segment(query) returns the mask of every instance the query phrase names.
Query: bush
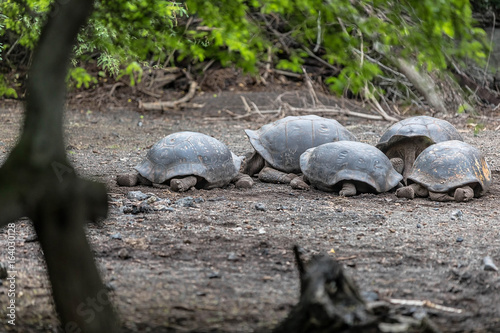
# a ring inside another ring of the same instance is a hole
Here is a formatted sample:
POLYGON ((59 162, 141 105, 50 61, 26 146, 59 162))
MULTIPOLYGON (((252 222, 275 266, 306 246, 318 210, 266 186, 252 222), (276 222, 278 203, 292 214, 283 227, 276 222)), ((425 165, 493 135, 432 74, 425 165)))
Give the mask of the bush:
MULTIPOLYGON (((411 58, 424 68, 443 70, 447 68, 451 60, 459 62, 465 59, 480 61, 485 58, 484 31, 474 27, 470 5, 467 0, 434 1, 428 0, 391 1, 341 0, 336 1, 308 0, 295 1, 285 0, 220 0, 216 1, 190 0, 181 3, 161 0, 99 0, 89 24, 80 34, 75 52, 75 62, 95 59, 102 70, 113 76, 119 75, 121 69, 134 62, 162 67, 180 62, 195 63, 214 58, 224 66, 234 64, 250 72, 255 72, 258 65, 267 62, 269 58, 277 68, 298 72, 311 60, 320 61, 331 72, 325 82, 337 93, 348 91, 356 94, 366 90, 383 92, 381 88, 375 88, 378 79, 395 75, 389 70, 397 58, 411 58)), ((19 1, 5 0, 0 5, 0 13, 5 14, 4 30, 0 30, 0 40, 9 48, 16 44, 17 53, 30 53, 38 38, 41 23, 46 16, 51 0, 27 0, 22 7, 19 1)), ((14 66, 22 66, 16 59, 26 62, 29 57, 13 57, 14 66)))

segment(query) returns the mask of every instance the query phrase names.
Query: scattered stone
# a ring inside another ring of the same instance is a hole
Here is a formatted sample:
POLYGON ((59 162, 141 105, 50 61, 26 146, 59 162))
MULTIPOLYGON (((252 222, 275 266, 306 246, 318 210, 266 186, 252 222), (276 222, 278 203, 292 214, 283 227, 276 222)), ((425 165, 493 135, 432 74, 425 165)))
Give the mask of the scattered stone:
POLYGON ((463 216, 463 212, 460 210, 455 210, 451 212, 450 215, 451 220, 462 220, 463 216))
POLYGON ((261 211, 266 211, 267 209, 265 205, 266 204, 260 203, 256 203, 255 205, 255 209, 261 211))
POLYGON ((206 293, 204 292, 198 291, 197 293, 196 291, 196 296, 206 296, 206 293))
POLYGON ((139 207, 139 212, 144 213, 153 213, 154 211, 153 207, 150 205, 144 202, 145 203, 141 203, 141 205, 139 207))
POLYGON ((460 242, 458 243, 463 242, 464 239, 461 237, 457 237, 456 242, 460 242))
POLYGON ((232 252, 230 253, 229 254, 227 258, 228 261, 238 261, 239 259, 237 255, 235 254, 237 253, 232 252))
POLYGON ((259 234, 265 234, 266 232, 264 228, 261 228, 258 230, 259 234))
POLYGON ((149 198, 147 198, 145 202, 148 204, 151 204, 160 200, 159 199, 158 197, 154 195, 150 195, 149 198))
POLYGON ((417 228, 421 228, 422 227, 420 223, 417 223, 417 228))
POLYGON ((137 214, 137 212, 134 213, 134 212, 137 208, 137 206, 127 205, 129 206, 124 206, 122 209, 123 213, 126 214, 137 214))
POLYGON ((196 203, 203 203, 205 200, 201 197, 197 197, 199 198, 195 198, 194 201, 196 203))
POLYGON ((112 240, 113 239, 116 239, 121 240, 122 238, 121 234, 118 232, 116 233, 111 235, 112 240))
POLYGON ((105 284, 106 288, 108 291, 112 291, 116 290, 116 286, 114 282, 109 282, 105 284))
POLYGON ((175 202, 176 205, 183 207, 195 207, 194 200, 192 197, 188 196, 189 197, 184 197, 179 199, 176 201, 175 202))
POLYGON ((498 271, 498 269, 496 265, 494 263, 491 257, 490 256, 486 256, 483 258, 484 268, 482 268, 486 271, 498 271))
POLYGON ((158 205, 153 206, 153 209, 156 211, 163 212, 167 211, 169 212, 173 212, 174 210, 174 208, 166 206, 167 205, 160 204, 158 205))
POLYGON ((6 264, 0 263, 0 280, 3 280, 7 278, 8 277, 8 273, 7 266, 5 265, 6 264))
POLYGON ((218 196, 220 197, 216 197, 207 199, 209 201, 224 201, 228 199, 224 196, 218 196))
POLYGON ((361 291, 361 295, 364 300, 368 302, 374 302, 379 300, 379 294, 373 291, 361 291))
POLYGON ((128 250, 125 248, 123 248, 118 251, 118 257, 124 260, 131 258, 131 255, 130 255, 128 250))
POLYGON ((141 201, 149 198, 151 196, 140 191, 129 191, 127 195, 127 198, 130 200, 136 200, 141 201))
POLYGON ((219 273, 217 272, 211 272, 208 276, 209 280, 210 279, 220 278, 221 277, 219 273))

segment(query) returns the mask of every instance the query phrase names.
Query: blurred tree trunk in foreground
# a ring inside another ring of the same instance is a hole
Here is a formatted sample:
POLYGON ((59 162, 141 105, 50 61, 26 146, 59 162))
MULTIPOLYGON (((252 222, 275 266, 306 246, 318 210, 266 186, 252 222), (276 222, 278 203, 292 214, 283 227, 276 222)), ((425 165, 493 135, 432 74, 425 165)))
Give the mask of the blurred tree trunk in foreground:
POLYGON ((0 227, 25 215, 33 221, 46 262, 56 308, 65 332, 103 332, 110 333, 118 330, 116 316, 100 277, 84 232, 84 223, 107 215, 107 198, 104 185, 81 179, 75 173, 66 156, 63 137, 62 120, 66 89, 66 76, 68 64, 78 31, 85 23, 93 9, 93 0, 70 0, 54 3, 35 52, 29 76, 24 126, 20 139, 0 169, 0 227))

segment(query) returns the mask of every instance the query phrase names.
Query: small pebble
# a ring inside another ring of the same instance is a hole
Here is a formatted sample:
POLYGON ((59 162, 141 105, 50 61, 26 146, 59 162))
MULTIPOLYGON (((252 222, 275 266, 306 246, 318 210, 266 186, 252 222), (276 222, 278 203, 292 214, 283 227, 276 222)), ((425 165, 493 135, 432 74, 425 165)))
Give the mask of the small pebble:
POLYGON ((140 191, 130 191, 129 193, 128 191, 127 198, 130 200, 136 200, 141 201, 146 199, 149 198, 150 195, 144 193, 140 191))
POLYGON ((169 207, 165 205, 160 204, 158 205, 153 206, 153 209, 156 211, 164 212, 167 211, 172 212, 175 210, 171 207, 169 207))
POLYGON ((237 255, 233 252, 229 253, 229 254, 227 258, 228 261, 237 261, 239 260, 237 255))
POLYGON ((116 233, 111 235, 112 240, 113 239, 116 239, 121 240, 122 238, 121 234, 118 232, 116 233))
POLYGON ((108 291, 112 291, 116 290, 116 286, 115 283, 111 282, 107 282, 109 283, 105 283, 107 284, 105 285, 108 291))
POLYGON ((176 205, 183 207, 195 207, 194 200, 192 197, 188 196, 189 197, 184 197, 179 199, 176 201, 175 202, 176 205))
POLYGON ((460 210, 455 210, 451 212, 450 215, 451 220, 462 220, 463 216, 463 212, 460 210))
POLYGON ((218 196, 220 197, 209 198, 208 201, 224 201, 228 199, 224 196, 218 196))
POLYGON ((461 237, 457 237, 456 242, 463 242, 464 239, 461 237))
POLYGON ((131 257, 128 250, 125 248, 123 248, 118 251, 118 257, 124 260, 131 258, 131 257))
POLYGON ((263 203, 256 203, 255 205, 255 209, 261 211, 266 211, 267 208, 266 207, 263 203))
POLYGON ((376 292, 372 291, 362 291, 361 294, 365 301, 372 302, 377 301, 379 300, 379 296, 376 292))
POLYGON ((489 271, 498 271, 498 269, 496 265, 494 263, 491 257, 489 256, 487 256, 483 258, 484 268, 484 270, 489 271))
POLYGON ((210 279, 220 278, 220 274, 217 272, 211 272, 208 276, 209 280, 210 279))
POLYGON ((141 203, 141 205, 139 207, 139 211, 142 213, 150 213, 154 212, 154 210, 152 206, 144 202, 145 203, 141 203))
POLYGON ((422 227, 420 223, 417 223, 416 227, 419 228, 421 228, 422 227))
POLYGON ((260 228, 258 232, 260 233, 258 234, 265 234, 266 232, 264 228, 260 228))
POLYGON ((201 197, 197 197, 199 198, 195 198, 194 201, 196 203, 203 203, 205 200, 201 197))
POLYGON ((148 199, 147 197, 146 203, 149 204, 153 203, 159 200, 159 198, 154 195, 151 195, 148 199))

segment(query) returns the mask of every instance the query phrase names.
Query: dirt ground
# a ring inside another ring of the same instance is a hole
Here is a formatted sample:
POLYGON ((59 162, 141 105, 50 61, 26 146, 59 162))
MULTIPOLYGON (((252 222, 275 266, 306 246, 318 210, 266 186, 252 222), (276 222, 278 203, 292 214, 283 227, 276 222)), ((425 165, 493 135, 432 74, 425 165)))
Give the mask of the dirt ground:
MULTIPOLYGON (((319 253, 327 253, 341 262, 369 300, 379 299, 423 300, 461 310, 457 313, 429 307, 408 306, 408 312, 424 309, 444 332, 500 332, 500 278, 498 272, 484 270, 483 258, 488 255, 500 266, 500 185, 498 180, 500 169, 500 113, 486 118, 448 115, 447 119, 457 127, 467 142, 479 147, 484 153, 493 173, 493 185, 485 196, 467 203, 438 203, 423 199, 398 199, 393 193, 365 194, 347 198, 314 190, 307 191, 293 190, 288 186, 256 182, 252 189, 227 188, 176 193, 161 187, 120 188, 115 183, 115 174, 130 171, 145 155, 148 148, 162 137, 180 130, 199 131, 213 136, 224 142, 239 156, 252 150, 243 129, 257 129, 267 121, 257 115, 245 120, 230 120, 225 109, 238 114, 243 112, 240 94, 235 92, 204 93, 194 101, 206 104, 202 109, 164 112, 139 112, 131 108, 114 108, 97 110, 72 106, 66 115, 67 151, 80 175, 106 183, 109 193, 109 217, 99 225, 88 225, 88 235, 104 280, 110 291, 126 332, 267 332, 283 319, 299 297, 299 282, 292 251, 294 243, 303 248, 306 258, 319 253), (124 213, 124 208, 134 204, 126 195, 133 189, 156 196, 165 206, 163 211, 124 213), (475 135, 470 119, 486 124, 486 128, 475 135), (185 196, 195 199, 187 207, 174 203, 185 196)), ((58 323, 54 309, 41 251, 29 220, 20 220, 17 224, 16 258, 19 275, 17 282, 17 321, 14 329, 6 323, 6 306, 0 309, 2 321, 0 329, 21 332, 56 332, 58 323)), ((0 109, 0 162, 4 159, 17 138, 22 111, 18 105, 6 103, 0 109)), ((361 140, 374 145, 389 123, 350 117, 336 117, 361 140)), ((254 92, 245 95, 263 109, 276 97, 276 93, 254 92)), ((0 262, 6 262, 6 229, 0 239, 0 262)), ((7 284, 5 279, 0 287, 0 303, 7 304, 7 284)))

